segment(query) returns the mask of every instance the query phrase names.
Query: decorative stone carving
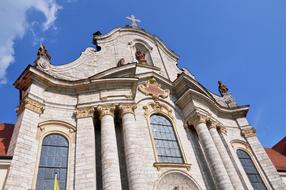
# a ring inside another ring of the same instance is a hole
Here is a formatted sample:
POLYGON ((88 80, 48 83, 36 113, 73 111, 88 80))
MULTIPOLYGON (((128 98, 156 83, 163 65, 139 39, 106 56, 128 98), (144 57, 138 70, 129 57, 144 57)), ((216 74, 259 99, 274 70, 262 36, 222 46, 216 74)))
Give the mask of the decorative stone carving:
POLYGON ((249 128, 243 129, 242 128, 241 135, 246 138, 251 137, 257 136, 256 135, 256 129, 253 127, 249 128))
POLYGON ((158 102, 157 100, 156 102, 148 104, 149 105, 143 106, 143 108, 145 111, 145 117, 149 117, 153 112, 157 112, 165 114, 171 117, 172 117, 172 110, 167 106, 158 102))
POLYGON ((138 107, 134 104, 122 104, 118 106, 120 107, 119 108, 121 111, 121 115, 123 115, 127 113, 129 113, 134 114, 134 110, 138 107))
POLYGON ((147 96, 148 95, 152 96, 152 98, 157 99, 160 97, 165 98, 167 98, 169 95, 170 91, 167 89, 162 89, 160 85, 156 80, 157 79, 153 78, 149 80, 144 84, 139 85, 139 90, 147 96))
POLYGON ((48 52, 43 44, 41 44, 38 50, 37 55, 37 60, 36 58, 35 63, 37 67, 38 68, 44 71, 50 70, 49 69, 51 65, 50 64, 51 57, 48 53, 48 52))
POLYGON ((46 59, 50 61, 51 59, 51 57, 48 53, 48 52, 43 44, 41 44, 38 50, 37 54, 37 58, 40 58, 41 57, 46 59))
POLYGON ((206 125, 207 125, 209 129, 214 128, 219 132, 225 134, 227 134, 227 130, 226 127, 222 126, 223 125, 218 122, 211 119, 206 119, 206 125))
POLYGON ((147 64, 147 62, 145 58, 145 53, 144 53, 140 50, 136 50, 135 56, 137 61, 139 62, 137 63, 143 64, 147 64))
POLYGON ((199 189, 195 182, 189 177, 183 174, 175 172, 163 176, 163 177, 159 182, 157 188, 154 189, 161 190, 197 190, 199 189))
POLYGON ((79 108, 74 112, 77 119, 81 118, 92 117, 94 116, 94 107, 82 107, 84 108, 79 108))
POLYGON ((106 115, 112 115, 110 116, 114 117, 114 113, 115 107, 114 105, 101 105, 97 107, 98 112, 99 110, 100 118, 101 118, 106 115))
POLYGON ((194 126, 195 128, 198 124, 203 123, 207 123, 207 121, 211 122, 210 121, 207 116, 200 113, 195 113, 193 117, 192 117, 190 122, 189 123, 189 124, 194 126))
POLYGON ((18 114, 20 114, 25 108, 37 113, 41 114, 42 112, 43 114, 44 108, 44 104, 32 99, 28 97, 27 97, 23 99, 20 106, 17 107, 16 112, 18 114))
POLYGON ((222 133, 223 134, 227 135, 227 128, 223 126, 219 125, 217 125, 217 128, 218 132, 222 133))
POLYGON ((117 66, 120 67, 118 66, 123 66, 127 64, 126 62, 125 64, 125 60, 126 59, 122 58, 118 61, 117 66))
POLYGON ((220 86, 218 86, 220 94, 222 95, 220 96, 223 96, 227 94, 228 94, 228 89, 226 85, 222 84, 222 82, 220 81, 218 81, 218 85, 220 86))
POLYGON ((227 128, 223 126, 219 125, 217 125, 217 129, 219 132, 224 134, 227 135, 227 128))

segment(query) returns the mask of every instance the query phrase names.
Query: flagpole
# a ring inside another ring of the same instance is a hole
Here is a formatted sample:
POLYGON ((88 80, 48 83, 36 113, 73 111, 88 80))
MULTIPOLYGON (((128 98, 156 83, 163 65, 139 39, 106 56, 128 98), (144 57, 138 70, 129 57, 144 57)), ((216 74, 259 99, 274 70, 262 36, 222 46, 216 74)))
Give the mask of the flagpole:
POLYGON ((60 190, 59 187, 57 176, 57 172, 55 175, 54 184, 54 190, 60 190))

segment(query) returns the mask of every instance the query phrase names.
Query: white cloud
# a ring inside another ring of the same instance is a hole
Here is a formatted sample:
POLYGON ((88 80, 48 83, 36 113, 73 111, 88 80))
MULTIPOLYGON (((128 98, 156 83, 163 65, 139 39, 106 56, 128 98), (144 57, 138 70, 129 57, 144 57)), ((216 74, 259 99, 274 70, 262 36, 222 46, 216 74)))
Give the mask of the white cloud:
POLYGON ((14 55, 14 43, 16 39, 20 39, 24 36, 30 25, 27 20, 27 13, 29 10, 41 12, 44 15, 45 19, 41 24, 42 31, 46 31, 52 27, 55 27, 54 23, 56 19, 56 13, 62 8, 57 4, 56 0, 0 0, 0 24, 1 28, 0 33, 0 84, 6 83, 6 71, 10 64, 15 60, 14 55))

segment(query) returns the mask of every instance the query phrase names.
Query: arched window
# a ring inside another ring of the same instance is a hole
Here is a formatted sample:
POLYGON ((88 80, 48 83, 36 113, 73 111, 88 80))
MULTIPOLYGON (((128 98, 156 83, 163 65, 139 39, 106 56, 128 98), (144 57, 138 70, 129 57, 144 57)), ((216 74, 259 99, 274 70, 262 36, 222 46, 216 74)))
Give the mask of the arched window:
POLYGON ((59 187, 61 190, 65 190, 66 188, 67 175, 68 157, 68 149, 69 147, 67 139, 61 135, 57 134, 53 134, 46 136, 43 140, 40 159, 38 174, 37 177, 36 189, 39 190, 49 190, 54 188, 54 185, 55 175, 57 175, 58 183, 59 183, 59 187))
POLYGON ((255 190, 266 190, 266 188, 255 166, 249 155, 245 151, 238 149, 237 152, 238 157, 249 179, 254 189, 255 190))
POLYGON ((160 162, 177 163, 183 163, 183 159, 182 156, 177 139, 175 134, 174 129, 170 121, 166 118, 160 115, 156 114, 155 114, 150 117, 151 125, 153 132, 155 142, 159 160, 160 162))
POLYGON ((153 66, 153 63, 150 52, 149 51, 144 45, 140 43, 136 43, 135 46, 135 51, 139 50, 140 51, 145 54, 145 59, 147 63, 147 65, 149 65, 153 66))

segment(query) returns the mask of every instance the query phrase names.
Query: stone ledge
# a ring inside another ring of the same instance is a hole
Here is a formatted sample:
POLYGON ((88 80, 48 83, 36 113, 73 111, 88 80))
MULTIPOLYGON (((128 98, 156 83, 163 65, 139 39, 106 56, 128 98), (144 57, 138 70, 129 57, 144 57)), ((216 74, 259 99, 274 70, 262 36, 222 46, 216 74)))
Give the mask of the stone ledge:
POLYGON ((185 168, 189 171, 191 167, 191 164, 181 163, 168 163, 160 162, 156 162, 152 165, 157 168, 158 172, 161 168, 165 167, 163 168, 185 168))

